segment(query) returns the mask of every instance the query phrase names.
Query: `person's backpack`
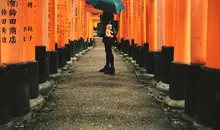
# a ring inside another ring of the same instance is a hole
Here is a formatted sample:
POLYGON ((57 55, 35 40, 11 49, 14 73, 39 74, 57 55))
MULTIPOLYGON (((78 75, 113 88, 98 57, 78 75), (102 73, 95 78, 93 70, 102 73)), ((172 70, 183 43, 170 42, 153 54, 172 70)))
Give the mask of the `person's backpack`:
POLYGON ((97 36, 102 37, 106 36, 105 35, 105 32, 106 28, 104 24, 100 23, 98 23, 97 26, 97 36))

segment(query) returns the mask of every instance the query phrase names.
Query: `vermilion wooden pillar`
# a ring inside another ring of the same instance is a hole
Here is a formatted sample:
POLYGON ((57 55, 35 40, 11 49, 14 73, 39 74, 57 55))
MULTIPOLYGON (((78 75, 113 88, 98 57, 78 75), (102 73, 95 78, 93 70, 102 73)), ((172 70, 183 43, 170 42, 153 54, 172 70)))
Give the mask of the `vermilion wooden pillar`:
POLYGON ((69 61, 70 61, 71 57, 71 45, 69 44, 70 36, 70 26, 69 24, 70 20, 69 9, 70 1, 68 0, 64 0, 64 7, 63 11, 64 21, 64 43, 66 54, 65 53, 66 57, 66 60, 69 61))
POLYGON ((186 87, 185 85, 185 113, 193 117, 193 116, 197 116, 198 110, 198 96, 200 85, 200 78, 201 66, 205 64, 206 59, 206 55, 207 29, 207 14, 208 0, 193 0, 195 1, 191 1, 191 42, 190 51, 191 49, 190 56, 190 60, 191 64, 189 70, 188 83, 186 87))
POLYGON ((157 48, 157 52, 155 52, 154 57, 154 77, 157 81, 161 81, 162 73, 162 60, 161 62, 162 58, 162 46, 164 45, 165 39, 165 1, 163 0, 157 0, 156 4, 157 10, 156 19, 157 17, 157 42, 156 44, 157 48))
MULTIPOLYGON (((199 104, 198 119, 201 124, 211 127, 211 125, 214 130, 220 129, 220 124, 219 120, 220 116, 219 111, 219 86, 220 70, 219 49, 220 51, 219 40, 219 36, 220 24, 219 26, 220 18, 220 1, 216 0, 208 0, 208 16, 207 33, 206 62, 204 67, 202 67, 201 77, 200 81, 199 92, 199 104)), ((201 49, 201 59, 194 59, 194 61, 203 61, 204 59, 203 53, 206 52, 202 49, 203 44, 199 44, 199 48, 201 49)), ((206 3, 201 3, 201 5, 205 4, 206 3)), ((201 37, 202 40, 205 37, 201 37)), ((201 35, 203 35, 201 31, 201 35)), ((201 26, 200 29, 202 29, 201 26)), ((200 23, 201 25, 201 20, 200 23)))
POLYGON ((157 0, 151 1, 153 0, 149 0, 147 1, 149 12, 149 18, 148 16, 149 23, 148 27, 149 27, 148 33, 149 39, 149 52, 147 54, 146 64, 145 67, 147 71, 148 74, 154 74, 154 56, 157 51, 157 23, 158 23, 157 20, 157 3, 158 1, 157 0))
POLYGON ((79 40, 82 36, 82 25, 83 27, 82 22, 82 2, 83 1, 79 0, 79 18, 78 16, 79 20, 78 18, 79 25, 78 23, 78 29, 79 33, 78 38, 79 40))
POLYGON ((175 23, 175 14, 176 0, 166 0, 165 3, 165 12, 164 24, 165 38, 164 45, 162 48, 162 69, 161 67, 162 71, 161 82, 158 83, 157 87, 161 87, 168 91, 169 87, 168 87, 170 83, 170 65, 174 58, 174 45, 175 23))
POLYGON ((35 51, 35 59, 38 61, 39 65, 39 83, 43 83, 46 82, 49 76, 49 67, 48 62, 49 64, 49 59, 48 55, 46 51, 46 46, 45 41, 46 35, 46 17, 44 17, 46 13, 46 7, 45 9, 46 4, 46 0, 37 1, 37 0, 35 1, 36 11, 36 17, 35 21, 36 31, 36 41, 35 46, 36 44, 35 51))
MULTIPOLYGON (((30 105, 29 102, 29 87, 28 68, 27 64, 24 63, 23 52, 23 35, 24 37, 23 28, 23 5, 22 1, 18 1, 10 2, 10 4, 8 0, 2 0, 0 8, 1 12, 1 37, 2 49, 1 47, 2 55, 2 62, 6 64, 9 71, 7 79, 8 80, 10 81, 7 86, 7 91, 5 91, 6 96, 8 97, 4 100, 7 101, 10 105, 10 109, 7 109, 10 111, 10 115, 13 116, 22 116, 29 112, 30 105)), ((3 114, 7 114, 9 112, 7 112, 3 114)))
POLYGON ((1 35, 2 49, 1 47, 2 55, 2 62, 6 64, 15 64, 19 63, 24 62, 23 55, 23 24, 21 15, 23 14, 22 7, 23 6, 20 2, 21 5, 17 6, 10 6, 8 5, 6 0, 1 2, 3 4, 1 9, 3 13, 1 15, 1 29, 2 27, 1 35), (16 11, 17 12, 12 15, 9 15, 10 8, 16 11), (19 16, 20 14, 20 18, 19 16), (17 33, 18 32, 20 33, 17 33))
POLYGON ((188 72, 190 60, 190 39, 191 33, 190 35, 191 19, 191 0, 186 0, 182 1, 176 0, 175 19, 175 31, 174 40, 175 44, 174 53, 174 62, 171 63, 171 77, 169 93, 169 97, 174 100, 184 100, 184 89, 187 84, 188 72))
POLYGON ((55 48, 56 50, 59 46, 59 38, 60 34, 59 36, 60 30, 59 17, 59 13, 60 5, 58 0, 55 0, 55 7, 54 5, 55 11, 55 18, 54 22, 55 26, 55 36, 56 48, 55 48))
POLYGON ((145 15, 146 13, 146 30, 145 28, 146 32, 146 40, 148 44, 149 42, 149 22, 150 18, 149 15, 150 9, 149 11, 150 7, 149 9, 150 5, 150 1, 148 0, 145 1, 146 6, 146 10, 145 15))
POLYGON ((69 8, 70 24, 70 38, 72 42, 74 39, 74 25, 73 27, 74 23, 74 2, 75 4, 74 0, 69 0, 70 3, 69 8))
POLYGON ((64 14, 63 16, 64 8, 64 1, 56 0, 55 3, 55 36, 56 46, 56 50, 58 54, 58 68, 64 67, 66 63, 66 53, 64 41, 64 14))
POLYGON ((55 40, 56 35, 54 34, 58 33, 54 31, 57 30, 54 28, 58 28, 55 25, 55 14, 57 6, 56 2, 54 1, 56 0, 46 0, 46 16, 45 14, 46 20, 46 44, 47 50, 49 54, 49 72, 50 74, 54 74, 57 73, 58 65, 58 54, 56 50, 55 49, 55 40))
POLYGON ((124 13, 120 12, 119 17, 119 26, 118 37, 118 41, 120 41, 120 40, 123 36, 123 14, 124 13))
POLYGON ((36 16, 37 16, 36 21, 37 25, 36 32, 38 36, 36 43, 36 46, 42 46, 43 44, 43 35, 42 37, 43 29, 43 25, 42 21, 43 23, 42 17, 43 19, 42 15, 43 17, 43 0, 38 0, 40 1, 36 1, 36 9, 37 7, 36 16))
POLYGON ((175 24, 175 14, 176 0, 166 0, 165 3, 165 46, 169 47, 170 46, 174 46, 174 40, 175 24))
POLYGON ((63 10, 64 24, 64 43, 65 45, 68 44, 68 35, 69 29, 68 24, 69 20, 68 7, 68 3, 69 5, 68 0, 64 0, 64 5, 62 6, 64 6, 63 10))
POLYGON ((124 29, 123 27, 124 35, 124 39, 128 39, 128 0, 123 0, 123 2, 125 6, 124 15, 123 14, 123 19, 124 29))
POLYGON ((92 26, 93 28, 92 22, 93 24, 92 20, 92 16, 91 18, 92 14, 89 14, 89 22, 88 20, 89 24, 89 29, 88 27, 89 31, 89 38, 92 38, 93 36, 93 31, 92 26))
POLYGON ((157 51, 157 0, 154 1, 150 0, 149 1, 149 45, 150 51, 157 51))
POLYGON ((137 31, 137 35, 135 40, 138 46, 141 46, 143 44, 141 42, 142 36, 141 32, 142 33, 141 29, 142 31, 141 26, 141 0, 136 0, 138 1, 135 1, 137 9, 136 7, 137 15, 138 16, 133 18, 135 19, 137 24, 136 24, 135 28, 136 26, 137 31))
POLYGON ((157 51, 161 51, 162 49, 163 44, 164 46, 165 40, 165 1, 163 0, 156 0, 158 1, 157 4, 157 22, 158 20, 157 25, 157 51))
POLYGON ((66 16, 65 11, 65 1, 61 1, 63 2, 60 1, 61 7, 60 12, 60 17, 61 31, 61 40, 60 38, 61 42, 61 47, 64 48, 65 48, 65 43, 66 45, 65 40, 65 33, 66 29, 65 26, 66 28, 65 14, 66 16))
POLYGON ((128 31, 127 29, 128 35, 128 40, 131 41, 131 39, 135 38, 134 37, 133 32, 134 34, 133 29, 133 20, 134 22, 133 15, 133 0, 129 0, 127 1, 128 3, 128 12, 127 21, 127 25, 128 31))
POLYGON ((33 15, 36 10, 36 8, 34 6, 34 0, 25 0, 23 1, 24 5, 23 8, 24 12, 23 12, 25 17, 23 17, 24 25, 23 24, 24 31, 23 29, 24 33, 23 40, 24 44, 23 45, 24 49, 23 54, 24 61, 35 61, 35 43, 37 38, 36 37, 36 27, 34 21, 35 23, 35 17, 33 15), (29 4, 30 3, 32 4, 29 4))
POLYGON ((75 9, 74 14, 74 38, 77 39, 78 39, 78 34, 79 30, 78 32, 78 26, 76 26, 80 23, 78 23, 79 15, 79 2, 80 1, 76 0, 74 6, 75 6, 74 9, 75 9))
POLYGON ((46 3, 46 17, 45 15, 46 19, 46 40, 47 50, 50 51, 55 51, 55 32, 54 34, 55 28, 55 23, 54 25, 55 19, 55 4, 54 0, 47 0, 46 3))
POLYGON ((141 43, 142 45, 147 42, 147 37, 146 39, 147 36, 146 31, 147 25, 146 27, 147 24, 146 19, 147 21, 146 17, 147 15, 146 14, 147 10, 146 5, 146 0, 141 0, 140 4, 141 8, 140 12, 141 10, 140 14, 141 12, 141 21, 140 19, 141 25, 141 43))
POLYGON ((27 63, 29 71, 29 88, 30 98, 37 98, 39 95, 39 85, 38 87, 39 81, 39 68, 38 63, 35 59, 35 44, 37 40, 36 29, 36 23, 35 25, 36 16, 35 12, 36 12, 35 0, 23 0, 23 5, 24 3, 23 10, 23 35, 23 60, 27 63))
POLYGON ((133 38, 134 36, 134 42, 137 43, 138 41, 138 26, 137 28, 138 24, 137 18, 138 16, 138 1, 134 0, 133 1, 133 36, 134 34, 133 38))

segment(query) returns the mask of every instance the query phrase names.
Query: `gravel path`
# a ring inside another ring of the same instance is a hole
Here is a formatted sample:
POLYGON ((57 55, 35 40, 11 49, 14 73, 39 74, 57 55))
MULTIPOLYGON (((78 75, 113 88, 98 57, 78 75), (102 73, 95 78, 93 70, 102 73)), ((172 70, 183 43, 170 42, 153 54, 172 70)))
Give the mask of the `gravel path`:
POLYGON ((78 62, 74 63, 70 71, 70 75, 65 82, 60 84, 54 89, 53 94, 54 98, 53 101, 49 101, 50 106, 53 106, 51 110, 47 107, 37 114, 35 118, 30 121, 26 128, 32 129, 53 130, 176 130, 166 120, 163 110, 153 100, 147 93, 147 90, 143 88, 141 83, 137 80, 132 67, 125 63, 118 54, 114 53, 115 59, 116 74, 112 76, 97 72, 103 67, 105 59, 103 44, 97 43, 95 47, 89 52, 84 55, 78 62))

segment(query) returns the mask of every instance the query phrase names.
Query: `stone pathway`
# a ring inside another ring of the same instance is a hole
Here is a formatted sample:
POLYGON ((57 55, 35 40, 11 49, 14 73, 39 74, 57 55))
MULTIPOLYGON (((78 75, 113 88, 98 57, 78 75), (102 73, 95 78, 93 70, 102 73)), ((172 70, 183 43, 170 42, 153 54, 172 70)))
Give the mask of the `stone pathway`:
POLYGON ((115 59, 116 74, 112 76, 98 72, 98 70, 102 68, 105 60, 105 56, 103 44, 97 43, 93 49, 87 53, 77 62, 73 64, 70 71, 70 75, 61 83, 56 86, 53 91, 53 100, 49 102, 51 109, 45 106, 42 111, 36 114, 36 116, 25 124, 23 128, 41 130, 173 130, 177 129, 167 122, 163 111, 158 104, 156 104, 152 98, 138 81, 135 76, 133 67, 124 62, 118 54, 114 53, 115 59))

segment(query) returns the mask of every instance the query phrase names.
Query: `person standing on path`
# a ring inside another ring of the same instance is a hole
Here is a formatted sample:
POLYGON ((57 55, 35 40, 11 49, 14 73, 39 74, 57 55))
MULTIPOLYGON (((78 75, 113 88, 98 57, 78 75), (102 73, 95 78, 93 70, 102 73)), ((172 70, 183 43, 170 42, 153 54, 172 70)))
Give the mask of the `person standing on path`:
POLYGON ((114 19, 113 13, 109 12, 103 12, 103 14, 100 18, 101 24, 103 24, 105 28, 105 36, 103 37, 103 41, 105 46, 106 60, 106 64, 103 69, 99 70, 99 72, 104 72, 106 74, 114 74, 115 72, 114 61, 114 57, 112 51, 112 44, 113 44, 116 37, 116 31, 114 30, 113 21, 113 17, 114 19))

